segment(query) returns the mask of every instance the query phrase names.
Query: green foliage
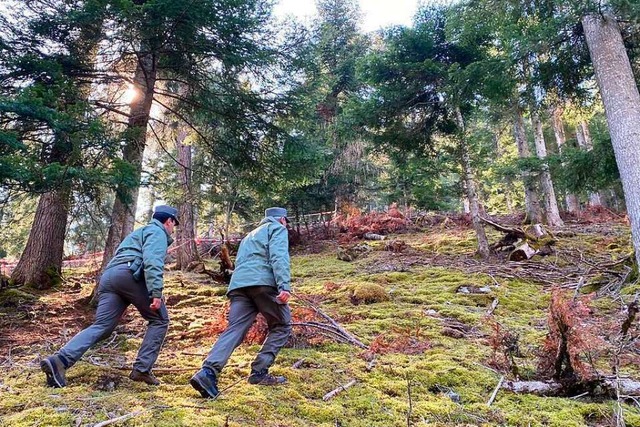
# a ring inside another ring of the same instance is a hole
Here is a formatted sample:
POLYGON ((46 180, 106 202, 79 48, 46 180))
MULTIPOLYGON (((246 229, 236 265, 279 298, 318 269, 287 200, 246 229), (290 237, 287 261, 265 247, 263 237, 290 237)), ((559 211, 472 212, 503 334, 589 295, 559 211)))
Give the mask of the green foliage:
POLYGON ((599 140, 595 142, 593 150, 589 151, 577 149, 568 149, 561 155, 551 160, 552 172, 559 187, 574 193, 585 194, 609 188, 619 183, 619 173, 613 149, 610 140, 601 141, 599 140))

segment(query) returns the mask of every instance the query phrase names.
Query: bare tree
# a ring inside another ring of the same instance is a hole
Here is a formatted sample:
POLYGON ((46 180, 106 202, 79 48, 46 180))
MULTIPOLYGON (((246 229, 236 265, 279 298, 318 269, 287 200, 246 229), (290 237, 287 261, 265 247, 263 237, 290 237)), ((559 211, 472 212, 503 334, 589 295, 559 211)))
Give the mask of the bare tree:
MULTIPOLYGON (((529 171, 524 171, 522 174, 525 192, 525 209, 528 223, 543 223, 542 211, 535 178, 529 171)), ((523 113, 520 108, 516 108, 514 115, 514 136, 517 146, 519 158, 527 158, 532 156, 527 141, 523 113)))
MULTIPOLYGON (((564 152, 566 145, 566 136, 562 117, 563 113, 563 107, 556 105, 551 110, 551 115, 554 133, 557 145, 560 153, 564 152)), ((580 208, 579 201, 575 193, 569 192, 568 191, 565 196, 565 201, 567 205, 567 211, 574 213, 579 212, 580 208)))
POLYGON ((544 138, 542 122, 538 112, 533 112, 531 116, 532 123, 534 130, 534 139, 537 157, 543 161, 542 170, 540 176, 540 180, 544 195, 544 208, 547 224, 553 226, 562 226, 563 222, 560 217, 554 188, 549 168, 545 160, 547 156, 546 144, 544 138))
POLYGON ((480 215, 480 205, 477 194, 477 187, 471 164, 468 142, 466 139, 466 134, 465 123, 459 107, 455 110, 460 134, 461 162, 463 170, 464 185, 469 206, 474 230, 475 230, 478 243, 478 252, 483 258, 487 258, 490 254, 488 241, 480 215))

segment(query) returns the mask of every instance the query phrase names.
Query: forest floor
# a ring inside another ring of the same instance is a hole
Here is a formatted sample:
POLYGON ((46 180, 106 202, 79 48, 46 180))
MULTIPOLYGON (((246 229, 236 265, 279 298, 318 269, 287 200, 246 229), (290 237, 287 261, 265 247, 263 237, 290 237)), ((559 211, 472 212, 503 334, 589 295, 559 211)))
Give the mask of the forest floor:
MULTIPOLYGON (((640 426, 640 412, 632 397, 621 401, 585 395, 561 397, 545 397, 499 390, 493 402, 488 404, 503 374, 507 380, 540 378, 537 369, 544 352, 551 288, 589 296, 589 321, 596 325, 602 320, 601 334, 624 317, 624 308, 640 288, 637 284, 616 285, 616 278, 625 278, 617 263, 631 252, 629 227, 621 222, 570 224, 555 231, 558 241, 551 255, 517 263, 506 261, 503 253, 483 262, 474 255, 475 239, 470 228, 446 222, 418 231, 388 237, 402 240, 408 246, 400 253, 384 251, 385 241, 365 243, 372 249, 351 263, 336 259, 336 241, 318 241, 292 250, 292 275, 295 294, 291 303, 295 323, 326 322, 314 314, 317 307, 369 348, 362 348, 321 335, 319 329, 296 325, 289 345, 282 350, 271 372, 288 377, 287 384, 275 387, 254 386, 245 382, 263 331, 258 327, 234 353, 218 382, 223 393, 215 400, 203 400, 188 384, 225 324, 225 287, 213 282, 207 275, 168 271, 165 294, 172 323, 155 371, 162 384, 157 387, 131 382, 127 376, 144 332, 144 320, 130 307, 113 335, 92 349, 67 373, 68 387, 61 389, 48 388, 38 363, 93 320, 93 311, 83 303, 93 287, 91 276, 81 269, 66 270, 63 286, 44 292, 16 288, 0 292, 0 426, 120 425, 143 426, 457 426, 461 425, 556 426, 612 426, 620 409, 627 426, 640 426), (504 337, 511 337, 511 350, 505 351, 504 337), (324 396, 344 385, 350 385, 324 400, 324 396)), ((631 345, 621 361, 621 375, 640 380, 635 345, 631 345)), ((603 375, 611 373, 611 355, 593 350, 589 353, 589 366, 603 375)), ((502 234, 491 230, 489 241, 498 241, 502 234)), ((638 333, 635 323, 629 336, 638 333)), ((603 340, 612 343, 614 333, 603 340)))

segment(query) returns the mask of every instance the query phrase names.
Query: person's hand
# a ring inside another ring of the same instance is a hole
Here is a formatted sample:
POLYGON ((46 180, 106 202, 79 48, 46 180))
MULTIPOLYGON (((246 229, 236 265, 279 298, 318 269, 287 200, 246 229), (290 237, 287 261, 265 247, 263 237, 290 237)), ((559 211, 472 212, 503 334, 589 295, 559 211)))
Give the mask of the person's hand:
POLYGON ((277 302, 281 303, 282 304, 287 304, 289 300, 291 295, 290 292, 282 290, 276 297, 277 302))
POLYGON ((160 298, 153 298, 152 302, 150 306, 151 309, 156 311, 159 310, 162 304, 162 299, 160 298))

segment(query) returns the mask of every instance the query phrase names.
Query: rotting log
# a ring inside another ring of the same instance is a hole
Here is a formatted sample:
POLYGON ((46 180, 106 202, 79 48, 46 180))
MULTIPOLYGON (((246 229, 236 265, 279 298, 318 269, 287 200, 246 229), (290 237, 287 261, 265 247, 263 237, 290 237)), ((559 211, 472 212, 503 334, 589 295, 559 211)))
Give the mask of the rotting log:
POLYGON ((538 250, 531 247, 527 241, 523 241, 509 254, 508 259, 511 261, 522 261, 527 260, 531 258, 538 253, 538 250))
POLYGON ((557 381, 505 381, 501 388, 520 394, 531 394, 539 396, 544 396, 567 397, 579 392, 586 392, 592 397, 599 397, 614 398, 616 395, 616 389, 619 388, 621 395, 634 396, 640 395, 640 381, 629 378, 621 378, 617 380, 615 377, 604 377, 604 378, 586 383, 580 383, 567 385, 557 381))
POLYGON ((543 255, 549 255, 553 252, 551 246, 555 244, 556 240, 554 236, 545 229, 542 224, 534 224, 525 228, 509 227, 502 225, 485 218, 481 217, 482 221, 489 225, 498 231, 505 233, 503 238, 489 247, 492 251, 503 250, 509 250, 511 251, 508 257, 509 261, 522 261, 530 259, 536 254, 543 255))

